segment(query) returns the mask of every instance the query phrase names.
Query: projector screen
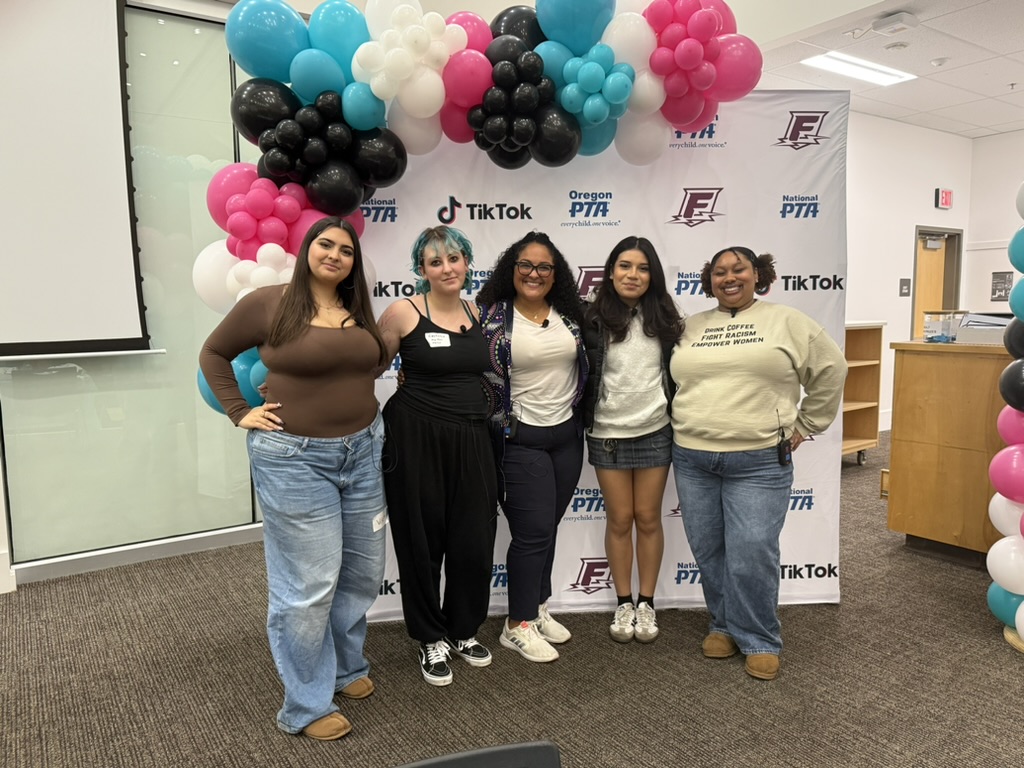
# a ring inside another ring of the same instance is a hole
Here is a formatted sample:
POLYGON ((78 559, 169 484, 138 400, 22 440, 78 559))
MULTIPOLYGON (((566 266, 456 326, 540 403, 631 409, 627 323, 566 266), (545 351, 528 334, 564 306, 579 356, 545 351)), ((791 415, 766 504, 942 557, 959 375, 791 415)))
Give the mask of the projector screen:
POLYGON ((5 93, 0 110, 4 131, 2 188, 3 252, 0 273, 0 357, 27 355, 67 355, 90 352, 145 350, 149 348, 133 222, 134 212, 127 148, 123 67, 123 2, 68 2, 64 0, 33 0, 5 3, 0 18, 3 28, 0 62, 5 93))

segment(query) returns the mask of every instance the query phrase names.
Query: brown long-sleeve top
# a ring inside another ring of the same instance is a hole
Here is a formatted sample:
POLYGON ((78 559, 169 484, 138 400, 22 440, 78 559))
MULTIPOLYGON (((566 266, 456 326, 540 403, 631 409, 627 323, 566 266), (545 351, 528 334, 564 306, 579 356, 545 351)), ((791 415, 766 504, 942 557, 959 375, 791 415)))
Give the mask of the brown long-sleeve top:
POLYGON ((241 395, 230 361, 246 350, 256 346, 267 369, 267 401, 282 404, 274 413, 281 418, 285 432, 308 437, 339 437, 355 433, 371 424, 378 410, 374 384, 379 355, 378 345, 370 333, 362 328, 350 325, 342 329, 311 326, 299 337, 275 348, 266 344, 276 310, 284 291, 284 285, 258 289, 241 299, 207 339, 200 354, 200 366, 213 393, 235 425, 252 409, 241 395))

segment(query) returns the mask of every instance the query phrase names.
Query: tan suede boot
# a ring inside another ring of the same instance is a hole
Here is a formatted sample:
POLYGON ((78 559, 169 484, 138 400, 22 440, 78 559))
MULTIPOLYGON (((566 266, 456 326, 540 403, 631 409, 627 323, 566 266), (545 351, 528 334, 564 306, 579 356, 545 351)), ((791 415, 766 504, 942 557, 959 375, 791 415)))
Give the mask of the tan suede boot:
POLYGON ((763 680, 773 680, 777 675, 779 670, 780 664, 778 655, 772 654, 753 654, 746 657, 745 666, 746 672, 753 677, 763 680))
POLYGON ((352 729, 351 723, 342 715, 338 712, 334 712, 321 718, 306 726, 302 731, 303 735, 316 740, 327 741, 340 739, 349 733, 352 729))
POLYGON ((736 644, 730 636, 716 632, 712 632, 706 636, 702 645, 703 653, 705 657, 717 659, 723 659, 728 658, 738 653, 738 648, 736 644))

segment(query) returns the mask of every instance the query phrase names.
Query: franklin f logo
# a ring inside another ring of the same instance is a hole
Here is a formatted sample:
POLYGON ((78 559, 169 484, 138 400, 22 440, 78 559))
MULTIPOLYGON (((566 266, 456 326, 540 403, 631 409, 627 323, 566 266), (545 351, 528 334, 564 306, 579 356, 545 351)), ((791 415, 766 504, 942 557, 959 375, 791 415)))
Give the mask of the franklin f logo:
POLYGON ((598 287, 603 280, 603 274, 604 270, 603 266, 579 266, 578 288, 580 299, 586 299, 590 292, 598 287))
POLYGON ((581 567, 576 580, 570 587, 568 591, 579 592, 589 595, 604 589, 612 588, 610 569, 607 558, 581 558, 581 567))
POLYGON ((798 151, 806 146, 818 145, 823 140, 831 138, 820 134, 828 111, 791 111, 789 124, 784 137, 779 137, 779 142, 774 146, 786 146, 798 151))
POLYGON ((684 197, 677 214, 673 215, 669 223, 682 223, 691 228, 703 223, 714 221, 715 216, 725 215, 715 211, 718 200, 723 188, 685 188, 684 197))

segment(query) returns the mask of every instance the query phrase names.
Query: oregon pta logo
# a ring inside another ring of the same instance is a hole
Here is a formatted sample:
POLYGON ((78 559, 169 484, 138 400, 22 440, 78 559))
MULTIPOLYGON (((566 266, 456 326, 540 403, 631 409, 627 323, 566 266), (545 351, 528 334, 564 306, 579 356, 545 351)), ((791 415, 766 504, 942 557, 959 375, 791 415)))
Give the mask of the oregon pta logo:
POLYGON ((828 111, 791 111, 789 124, 783 137, 779 137, 778 143, 773 146, 786 146, 796 150, 809 146, 816 145, 830 137, 820 135, 828 111))
POLYGON ((612 589, 612 583, 609 564, 607 558, 581 558, 581 567, 576 580, 567 591, 583 593, 589 595, 604 589, 612 589))
POLYGON ((723 188, 684 188, 684 197, 677 214, 673 215, 668 223, 682 223, 689 227, 694 227, 703 223, 714 221, 715 217, 725 215, 716 211, 716 206, 723 188))
POLYGON ((597 289, 603 281, 604 266, 582 266, 578 268, 580 273, 577 282, 580 299, 586 299, 590 292, 597 289))

